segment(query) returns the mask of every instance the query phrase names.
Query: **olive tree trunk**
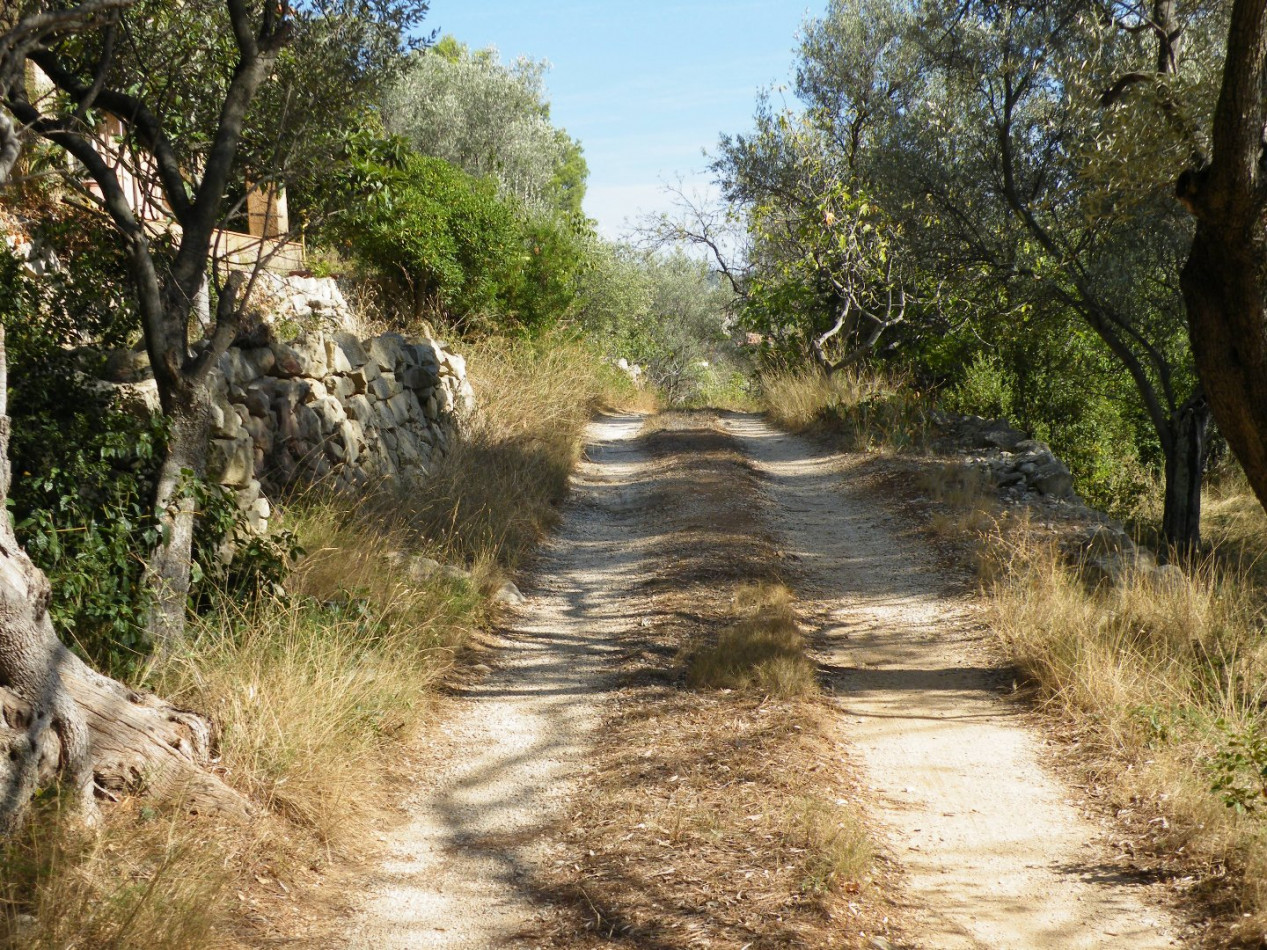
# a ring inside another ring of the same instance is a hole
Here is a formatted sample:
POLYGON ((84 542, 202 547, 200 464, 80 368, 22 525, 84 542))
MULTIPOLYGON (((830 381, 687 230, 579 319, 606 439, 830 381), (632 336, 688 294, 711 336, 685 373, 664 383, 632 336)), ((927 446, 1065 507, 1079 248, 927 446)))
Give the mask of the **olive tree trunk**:
POLYGON ((1267 507, 1267 236, 1263 233, 1267 204, 1267 168, 1264 164, 1264 126, 1267 114, 1267 5, 1263 0, 1233 0, 1221 89, 1211 128, 1212 153, 1208 163, 1181 174, 1176 187, 1177 198, 1196 216, 1195 234, 1181 283, 1188 310, 1190 338, 1198 371, 1220 430, 1242 467, 1260 503, 1267 507))
MULTIPOLYGON (((34 791, 59 779, 85 809, 92 809, 96 797, 116 798, 133 791, 180 795, 193 811, 247 814, 246 800, 204 769, 214 749, 210 721, 95 672, 59 642, 47 612, 53 594, 49 581, 18 544, 8 513, 0 513, 0 833, 7 834, 20 825, 34 791)), ((5 399, 7 385, 3 327, 0 325, 0 512, 8 492, 10 473, 8 459, 9 427, 5 399)))
POLYGON ((1196 552, 1200 545, 1200 527, 1203 479, 1208 459, 1212 417, 1208 404, 1202 393, 1198 393, 1171 417, 1171 437, 1165 445, 1163 528, 1163 537, 1178 555, 1185 556, 1196 552))
POLYGON ((156 484, 155 504, 161 535, 146 568, 146 586, 149 597, 146 625, 150 640, 160 651, 168 648, 183 634, 192 574, 193 544, 197 505, 192 489, 194 480, 204 477, 210 432, 210 398, 206 384, 200 382, 181 393, 179 398, 171 400, 166 412, 169 424, 166 451, 156 484))

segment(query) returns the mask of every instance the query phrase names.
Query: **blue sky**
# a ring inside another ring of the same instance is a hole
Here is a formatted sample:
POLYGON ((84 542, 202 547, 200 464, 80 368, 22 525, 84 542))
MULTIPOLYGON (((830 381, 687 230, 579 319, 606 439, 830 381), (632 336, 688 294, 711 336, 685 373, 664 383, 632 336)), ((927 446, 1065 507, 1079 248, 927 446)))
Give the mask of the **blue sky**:
POLYGON ((702 188, 707 181, 701 149, 713 150, 721 132, 741 132, 748 127, 758 89, 789 79, 796 33, 806 14, 819 15, 826 2, 809 7, 804 0, 770 0, 763 2, 704 0, 644 0, 640 3, 586 2, 529 3, 506 0, 432 0, 426 27, 452 34, 472 47, 496 46, 506 62, 522 54, 551 62, 547 79, 554 121, 582 142, 591 174, 584 208, 609 238, 619 236, 626 222, 669 207, 662 183, 682 178, 689 188, 702 188))

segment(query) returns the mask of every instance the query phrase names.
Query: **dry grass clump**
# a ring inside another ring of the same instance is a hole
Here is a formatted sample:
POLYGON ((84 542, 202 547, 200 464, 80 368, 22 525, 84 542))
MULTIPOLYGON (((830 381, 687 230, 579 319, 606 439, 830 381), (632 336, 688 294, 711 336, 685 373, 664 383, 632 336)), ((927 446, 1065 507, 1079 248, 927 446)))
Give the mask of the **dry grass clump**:
POLYGON ((828 376, 815 367, 766 373, 759 378, 766 412, 777 425, 795 432, 817 431, 829 433, 841 439, 847 450, 855 451, 920 449, 926 446, 931 436, 931 404, 905 380, 866 369, 847 369, 828 376))
POLYGON ((1138 820, 1137 829, 1163 861, 1183 850, 1185 862, 1205 864, 1220 878, 1224 867, 1233 869, 1231 892, 1242 913, 1239 932, 1261 938, 1267 925, 1267 830, 1261 794, 1267 747, 1253 748, 1253 737, 1262 731, 1267 700, 1267 643, 1262 602, 1244 576, 1221 568, 1212 560, 1182 576, 1129 575, 1117 586, 1090 589, 1052 544, 1036 545, 1015 533, 1008 540, 996 539, 996 560, 1006 563, 988 592, 994 628, 1044 699, 1072 722, 1095 757, 1092 767, 1138 820), (1252 813, 1229 806, 1246 802, 1252 813))
POLYGON ((469 561, 493 551, 499 563, 514 568, 557 521, 557 506, 566 492, 567 479, 581 452, 584 426, 598 408, 654 409, 654 394, 635 387, 625 374, 603 362, 584 343, 549 337, 538 340, 489 339, 465 348, 469 374, 481 407, 454 450, 435 467, 424 495, 411 500, 415 524, 459 558, 469 561))
POLYGON ((921 466, 915 485, 930 497, 936 506, 928 521, 928 530, 942 540, 958 540, 980 536, 996 527, 998 507, 993 485, 989 473, 975 466, 957 461, 921 466))
POLYGON ((804 638, 798 627, 791 591, 782 584, 746 583, 736 589, 733 612, 737 620, 722 631, 715 642, 692 653, 687 666, 687 682, 695 688, 752 689, 765 695, 788 698, 817 694, 816 666, 805 654, 804 638))
MULTIPOLYGON (((25 829, 0 847, 4 871, 0 876, 0 946, 26 950, 64 950, 75 947, 128 950, 197 950, 225 947, 226 900, 237 876, 228 853, 225 832, 207 822, 189 819, 168 804, 129 805, 110 812, 101 825, 89 828, 60 812, 55 801, 38 806, 25 829)), ((237 845, 236 834, 226 837, 237 845)))
POLYGON ((1267 513, 1250 488, 1242 471, 1237 466, 1230 471, 1223 471, 1210 478, 1203 494, 1202 536, 1212 547, 1218 560, 1246 573, 1259 588, 1267 590, 1267 513))
POLYGON ((799 847, 806 856, 802 889, 818 893, 827 893, 846 883, 865 879, 875 858, 869 834, 857 819, 856 813, 840 804, 811 795, 797 800, 794 807, 793 840, 799 839, 799 847))
POLYGON ((578 911, 538 943, 569 947, 863 947, 889 927, 884 887, 872 883, 882 874, 857 811, 860 792, 836 731, 836 713, 813 694, 814 672, 796 632, 792 593, 779 579, 783 562, 764 521, 765 501, 753 471, 728 435, 705 413, 667 415, 645 439, 657 466, 656 487, 643 528, 655 537, 656 575, 629 608, 647 619, 625 636, 625 684, 610 708, 593 772, 566 825, 567 859, 541 887, 578 911), (791 698, 758 683, 751 670, 772 656, 796 658, 791 698), (701 671, 739 689, 689 689, 701 671), (770 643, 744 653, 772 629, 779 631, 770 643), (795 633, 796 653, 787 649, 795 633))

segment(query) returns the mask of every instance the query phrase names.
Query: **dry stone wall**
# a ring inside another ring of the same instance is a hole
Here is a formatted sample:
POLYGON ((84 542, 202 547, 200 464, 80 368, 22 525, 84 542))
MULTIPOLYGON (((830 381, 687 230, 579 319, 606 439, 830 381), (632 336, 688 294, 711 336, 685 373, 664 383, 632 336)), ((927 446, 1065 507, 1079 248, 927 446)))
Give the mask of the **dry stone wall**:
POLYGON ((458 437, 463 418, 474 408, 474 394, 467 380, 464 359, 434 339, 409 339, 391 332, 362 341, 351 333, 312 331, 292 341, 248 348, 231 347, 222 358, 213 381, 213 431, 208 458, 208 476, 235 491, 254 528, 263 531, 270 513, 269 497, 297 482, 320 481, 350 493, 378 483, 419 484, 458 437))
POLYGON ((941 434, 935 445, 940 451, 958 456, 962 465, 985 474, 1007 505, 1022 505, 1039 514, 1041 524, 1063 524, 1060 545, 1069 561, 1077 566, 1088 586, 1118 586, 1134 576, 1149 575, 1157 583, 1181 583, 1183 574, 1176 565, 1160 564, 1154 551, 1134 541, 1124 528, 1103 513, 1089 507, 1075 494, 1071 472, 1046 443, 1030 439, 1006 420, 937 413, 934 419, 941 434))

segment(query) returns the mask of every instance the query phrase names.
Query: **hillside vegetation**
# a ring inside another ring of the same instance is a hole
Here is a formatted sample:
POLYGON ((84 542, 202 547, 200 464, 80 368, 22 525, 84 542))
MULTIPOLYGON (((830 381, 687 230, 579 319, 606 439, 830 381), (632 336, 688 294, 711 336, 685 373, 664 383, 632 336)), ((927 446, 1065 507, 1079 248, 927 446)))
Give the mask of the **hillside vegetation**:
MULTIPOLYGON (((1116 815, 1147 868, 1222 921, 1209 941, 1259 941, 1267 930, 1265 648, 1267 438, 1261 182, 1265 63, 1246 61, 1267 20, 1247 3, 1150 6, 828 0, 799 31, 789 87, 760 94, 750 128, 722 135, 709 161, 718 199, 644 222, 628 242, 607 241, 585 214, 586 152, 551 116, 545 63, 430 35, 424 0, 312 3, 25 0, 0 12, 0 418, 1 493, 13 517, 3 558, 23 584, 0 592, 0 780, 0 935, 11 947, 216 947, 263 942, 316 874, 356 857, 388 817, 443 686, 481 658, 485 634, 558 517, 588 418, 601 407, 761 407, 780 425, 880 459, 894 496, 919 495, 930 542, 973 565, 1001 660, 1080 750, 1070 758, 1116 815), (292 479, 267 502, 273 528, 265 534, 208 471, 221 358, 333 330, 318 311, 284 315, 264 299, 265 272, 335 281, 355 312, 349 335, 443 339, 465 358, 477 405, 419 485, 383 483, 341 496, 333 478, 292 479), (200 741, 159 743, 235 807, 213 814, 144 765, 114 778, 63 679, 85 663, 114 679, 110 694, 188 728, 200 741), (1052 500, 955 451, 953 433, 964 420, 981 432, 1022 430, 1071 483, 1052 500), (154 398, 120 402, 100 382, 123 365, 154 398)), ((692 685, 808 703, 820 686, 779 574, 753 570, 714 639, 675 644, 692 685)), ((851 832, 808 890, 863 877, 870 852, 851 832)))

